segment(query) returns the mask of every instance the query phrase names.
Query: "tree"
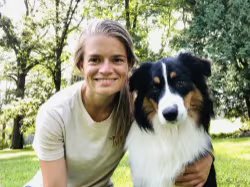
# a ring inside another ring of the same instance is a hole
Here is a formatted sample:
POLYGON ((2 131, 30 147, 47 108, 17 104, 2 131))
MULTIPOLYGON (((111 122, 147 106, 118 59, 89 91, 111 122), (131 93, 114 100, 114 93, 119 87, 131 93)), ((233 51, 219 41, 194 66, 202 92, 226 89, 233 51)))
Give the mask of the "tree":
MULTIPOLYGON (((14 52, 16 63, 13 71, 6 72, 8 77, 12 79, 16 83, 16 88, 15 95, 17 99, 23 99, 25 92, 25 85, 26 77, 29 71, 41 61, 37 57, 37 53, 36 49, 38 49, 41 41, 41 36, 39 32, 37 32, 38 26, 32 19, 34 15, 34 9, 27 0, 25 0, 26 10, 25 15, 23 19, 23 27, 14 26, 12 20, 5 16, 1 14, 0 21, 0 27, 4 35, 0 39, 0 46, 7 49, 11 49, 14 52), (20 30, 16 29, 19 28, 20 30)), ((23 135, 20 131, 22 124, 23 115, 17 115, 14 119, 14 123, 12 135, 12 143, 11 148, 16 149, 23 148, 23 135)))
POLYGON ((219 106, 221 106, 222 111, 231 116, 246 116, 250 117, 250 37, 250 32, 249 28, 250 22, 250 4, 249 0, 243 0, 235 1, 231 0, 227 1, 223 0, 207 0, 203 1, 196 1, 191 4, 192 10, 192 19, 189 20, 189 27, 185 29, 181 37, 179 37, 179 47, 189 48, 197 54, 210 57, 215 62, 213 67, 215 72, 212 78, 211 85, 219 106))
POLYGON ((13 85, 10 81, 8 77, 5 77, 5 73, 8 67, 11 67, 12 63, 11 65, 13 59, 11 57, 8 50, 3 50, 5 49, 0 48, 0 54, 1 52, 0 61, 0 80, 1 84, 0 91, 0 134, 1 132, 0 139, 0 149, 8 146, 9 134, 9 129, 8 125, 9 120, 2 120, 4 113, 3 109, 5 105, 9 103, 13 100, 15 99, 15 88, 14 90, 13 85), (4 66, 7 62, 9 66, 4 66))
POLYGON ((81 10, 83 3, 79 0, 70 0, 66 1, 60 0, 52 0, 48 1, 42 1, 41 6, 42 11, 46 11, 44 13, 43 18, 46 23, 46 27, 51 29, 47 37, 46 48, 43 48, 42 53, 46 58, 44 65, 51 73, 55 87, 56 91, 59 91, 61 87, 62 69, 62 63, 69 60, 69 53, 63 50, 67 44, 67 40, 70 33, 78 28, 84 17, 81 14, 81 10))
MULTIPOLYGON (((12 102, 12 106, 16 106, 20 103, 19 111, 15 110, 5 110, 6 114, 10 111, 16 111, 18 115, 12 115, 14 118, 14 123, 12 137, 12 143, 11 148, 23 148, 23 134, 21 131, 23 124, 28 117, 23 115, 28 115, 23 111, 26 111, 25 106, 32 106, 32 102, 27 97, 27 93, 25 93, 26 81, 27 76, 31 69, 40 64, 46 67, 50 72, 52 76, 56 91, 60 90, 61 82, 62 62, 68 60, 68 53, 64 49, 69 33, 78 28, 83 18, 77 14, 78 11, 80 0, 70 0, 66 2, 58 0, 44 1, 39 1, 24 0, 26 10, 25 14, 21 20, 22 24, 14 24, 12 20, 2 15, 0 19, 0 27, 3 32, 3 34, 0 40, 0 46, 7 49, 11 49, 13 51, 16 58, 16 62, 15 66, 11 66, 11 71, 6 71, 5 73, 6 77, 10 77, 16 84, 16 102, 12 102)), ((34 107, 34 113, 38 110, 34 107)))
POLYGON ((174 14, 179 8, 180 4, 182 0, 175 1, 173 0, 164 1, 166 0, 126 0, 122 1, 108 0, 92 1, 94 0, 86 0, 86 5, 84 11, 84 17, 88 19, 95 18, 103 18, 117 20, 124 24, 130 33, 133 39, 135 46, 135 53, 139 58, 141 62, 148 61, 152 61, 160 58, 167 55, 166 50, 170 34, 172 38, 171 32, 172 33, 177 31, 174 28, 177 20, 174 16, 174 14), (149 44, 148 38, 150 32, 157 28, 163 30, 162 35, 162 46, 160 51, 156 53, 151 50, 149 44))

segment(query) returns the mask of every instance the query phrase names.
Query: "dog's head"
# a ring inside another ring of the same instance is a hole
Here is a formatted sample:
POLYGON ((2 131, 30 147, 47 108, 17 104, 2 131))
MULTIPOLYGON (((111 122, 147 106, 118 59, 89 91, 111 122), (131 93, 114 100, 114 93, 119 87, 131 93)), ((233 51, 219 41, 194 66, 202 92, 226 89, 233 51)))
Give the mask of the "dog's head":
POLYGON ((152 122, 154 118, 157 118, 161 125, 177 125, 189 118, 195 121, 196 125, 202 125, 207 132, 211 116, 213 116, 213 105, 209 95, 206 80, 211 74, 211 65, 209 61, 196 57, 188 53, 182 53, 178 56, 173 58, 166 58, 154 63, 143 63, 133 74, 130 79, 129 83, 131 91, 136 93, 135 103, 135 112, 134 110, 135 119, 140 127, 146 130, 153 130, 153 126, 152 122))

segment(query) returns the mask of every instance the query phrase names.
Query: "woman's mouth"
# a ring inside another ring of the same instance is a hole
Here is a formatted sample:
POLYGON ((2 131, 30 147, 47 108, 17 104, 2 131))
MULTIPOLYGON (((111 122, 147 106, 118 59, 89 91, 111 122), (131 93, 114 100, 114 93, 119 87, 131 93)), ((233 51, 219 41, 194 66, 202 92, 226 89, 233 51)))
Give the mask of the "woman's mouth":
POLYGON ((94 80, 98 83, 99 83, 103 86, 109 86, 113 84, 117 79, 118 78, 95 78, 94 80))

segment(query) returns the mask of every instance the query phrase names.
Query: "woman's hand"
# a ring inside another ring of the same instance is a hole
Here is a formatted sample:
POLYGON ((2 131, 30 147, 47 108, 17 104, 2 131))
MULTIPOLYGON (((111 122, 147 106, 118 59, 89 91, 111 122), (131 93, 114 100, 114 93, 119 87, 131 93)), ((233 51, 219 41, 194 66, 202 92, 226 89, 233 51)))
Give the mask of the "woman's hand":
POLYGON ((204 185, 207 180, 210 170, 213 160, 212 156, 209 153, 208 155, 204 157, 190 165, 185 168, 185 170, 183 174, 177 178, 176 183, 177 186, 189 186, 200 187, 204 186, 204 185))

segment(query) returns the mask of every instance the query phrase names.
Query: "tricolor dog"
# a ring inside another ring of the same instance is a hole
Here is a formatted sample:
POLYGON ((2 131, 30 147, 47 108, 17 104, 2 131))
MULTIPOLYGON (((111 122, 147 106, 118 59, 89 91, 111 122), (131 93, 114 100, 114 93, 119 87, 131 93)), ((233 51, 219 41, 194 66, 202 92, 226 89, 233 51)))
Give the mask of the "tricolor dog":
MULTIPOLYGON (((206 81, 211 74, 211 65, 209 61, 194 56, 189 53, 181 53, 176 57, 166 58, 154 63, 143 63, 132 75, 129 82, 130 90, 135 94, 134 109, 135 122, 133 123, 126 141, 126 147, 128 151, 131 167, 134 186, 139 187, 169 187, 174 186, 176 177, 182 173, 186 165, 191 163, 209 153, 212 152, 211 140, 208 132, 210 120, 214 113, 212 100, 209 95, 208 88, 206 81)), ((205 186, 216 187, 216 181, 214 165, 212 164, 209 176, 205 186)))

